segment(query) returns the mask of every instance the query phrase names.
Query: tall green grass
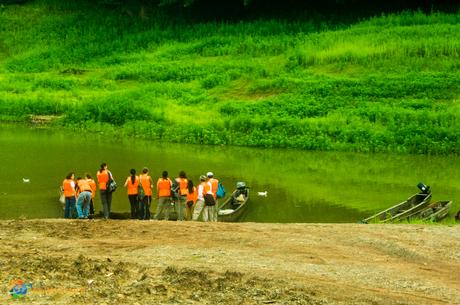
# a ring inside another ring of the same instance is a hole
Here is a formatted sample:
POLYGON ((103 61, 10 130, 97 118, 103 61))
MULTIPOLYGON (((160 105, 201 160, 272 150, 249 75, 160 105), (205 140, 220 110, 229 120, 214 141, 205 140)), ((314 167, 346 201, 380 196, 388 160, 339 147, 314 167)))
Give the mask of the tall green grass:
POLYGON ((148 15, 122 14, 42 0, 23 6, 6 6, 0 14, 0 120, 24 119, 31 115, 47 114, 61 116, 58 125, 82 128, 115 128, 138 136, 176 142, 300 148, 304 149, 448 154, 459 152, 460 46, 460 13, 454 14, 410 12, 376 17, 349 25, 332 25, 320 20, 259 20, 239 22, 170 22, 164 14, 152 11, 148 15))

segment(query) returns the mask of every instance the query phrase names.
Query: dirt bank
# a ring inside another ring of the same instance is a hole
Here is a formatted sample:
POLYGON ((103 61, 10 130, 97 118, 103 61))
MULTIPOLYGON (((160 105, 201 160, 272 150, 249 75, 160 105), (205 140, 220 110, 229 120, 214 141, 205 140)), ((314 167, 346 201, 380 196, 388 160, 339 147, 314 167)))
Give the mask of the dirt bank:
POLYGON ((325 224, 246 224, 176 222, 31 220, 27 221, 0 221, 0 256, 1 290, 0 303, 14 303, 8 292, 14 280, 19 279, 32 283, 33 288, 25 297, 33 304, 279 304, 460 304, 460 226, 325 224))

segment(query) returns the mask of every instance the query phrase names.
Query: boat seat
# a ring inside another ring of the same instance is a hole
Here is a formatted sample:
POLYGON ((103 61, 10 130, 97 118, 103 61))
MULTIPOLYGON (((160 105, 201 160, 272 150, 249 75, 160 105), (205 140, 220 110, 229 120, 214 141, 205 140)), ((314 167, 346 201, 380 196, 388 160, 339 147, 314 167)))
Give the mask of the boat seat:
POLYGON ((224 210, 219 210, 218 213, 218 215, 228 215, 233 213, 235 211, 232 209, 222 209, 224 210))

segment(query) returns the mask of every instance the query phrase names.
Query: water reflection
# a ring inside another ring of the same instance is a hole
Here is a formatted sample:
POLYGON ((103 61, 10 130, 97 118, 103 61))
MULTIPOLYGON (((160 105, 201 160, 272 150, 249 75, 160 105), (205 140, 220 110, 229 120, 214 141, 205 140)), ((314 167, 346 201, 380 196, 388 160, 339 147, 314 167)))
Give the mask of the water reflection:
MULTIPOLYGON (((101 135, 89 135, 78 132, 54 132, 47 130, 36 130, 14 126, 2 126, 0 137, 2 165, 0 175, 0 218, 16 218, 23 215, 29 218, 44 217, 61 217, 62 211, 57 201, 59 186, 67 172, 75 171, 77 176, 89 172, 94 176, 101 162, 107 162, 117 181, 122 185, 132 167, 140 170, 144 166, 149 167, 152 178, 157 179, 165 168, 174 178, 182 168, 194 182, 198 182, 199 175, 211 170, 223 183, 229 193, 238 181, 245 181, 252 191, 249 208, 242 220, 246 221, 269 222, 354 222, 375 211, 404 200, 417 191, 416 185, 420 180, 430 185, 433 191, 433 200, 454 199, 454 209, 458 209, 457 203, 460 196, 460 185, 457 181, 460 170, 460 163, 457 156, 416 156, 377 154, 372 155, 349 153, 323 152, 310 152, 291 150, 246 148, 238 147, 216 147, 159 143, 129 139, 116 139, 101 135), (256 196, 257 191, 267 191, 267 197, 256 196), (30 179, 30 183, 23 183, 23 178, 30 179)), ((125 189, 121 188, 114 193, 113 211, 129 211, 129 205, 125 189)), ((96 208, 100 208, 100 199, 96 197, 96 208)))

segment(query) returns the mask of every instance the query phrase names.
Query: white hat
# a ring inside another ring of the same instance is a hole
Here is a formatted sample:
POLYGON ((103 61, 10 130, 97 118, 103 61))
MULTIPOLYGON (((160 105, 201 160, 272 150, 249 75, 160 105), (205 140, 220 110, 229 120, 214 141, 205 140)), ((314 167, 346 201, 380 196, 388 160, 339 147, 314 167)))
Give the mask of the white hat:
POLYGON ((213 173, 211 172, 207 172, 206 176, 207 174, 207 177, 213 177, 213 173))

